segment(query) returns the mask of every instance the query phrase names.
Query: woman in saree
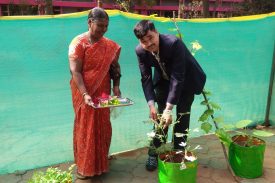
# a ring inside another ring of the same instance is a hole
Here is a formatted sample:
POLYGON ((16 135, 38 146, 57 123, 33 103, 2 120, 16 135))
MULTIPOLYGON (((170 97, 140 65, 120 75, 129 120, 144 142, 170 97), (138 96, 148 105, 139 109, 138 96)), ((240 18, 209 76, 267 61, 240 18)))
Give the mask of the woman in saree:
POLYGON ((92 182, 93 177, 108 171, 108 154, 111 140, 112 130, 110 120, 110 112, 109 108, 96 109, 90 106, 92 99, 104 95, 111 95, 111 79, 113 82, 113 95, 117 96, 121 95, 119 87, 120 77, 120 68, 118 61, 121 47, 113 41, 103 36, 107 30, 109 21, 109 18, 106 12, 100 8, 93 8, 88 15, 88 31, 77 36, 73 39, 69 47, 69 62, 72 78, 70 82, 72 94, 73 107, 75 113, 73 138, 74 152, 74 157, 77 168, 77 182, 92 182))

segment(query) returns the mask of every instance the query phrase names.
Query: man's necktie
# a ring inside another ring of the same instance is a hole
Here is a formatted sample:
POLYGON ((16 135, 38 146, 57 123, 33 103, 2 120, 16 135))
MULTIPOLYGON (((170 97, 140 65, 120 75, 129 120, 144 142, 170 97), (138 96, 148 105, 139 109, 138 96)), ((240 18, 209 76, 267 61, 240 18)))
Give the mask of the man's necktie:
POLYGON ((159 51, 156 55, 153 51, 152 54, 154 56, 158 63, 162 72, 162 75, 165 80, 169 80, 169 77, 166 72, 164 66, 160 61, 159 53, 159 51))

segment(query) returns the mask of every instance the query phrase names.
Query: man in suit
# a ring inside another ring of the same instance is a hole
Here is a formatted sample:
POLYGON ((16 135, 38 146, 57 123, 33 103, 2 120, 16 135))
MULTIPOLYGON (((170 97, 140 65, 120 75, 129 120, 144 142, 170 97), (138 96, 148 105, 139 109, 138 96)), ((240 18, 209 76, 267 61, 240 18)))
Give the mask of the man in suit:
MULTIPOLYGON (((154 25, 150 20, 141 20, 134 28, 134 33, 139 41, 139 45, 135 48, 141 74, 141 80, 144 93, 146 99, 150 110, 150 118, 157 121, 157 114, 162 114, 161 118, 164 123, 164 133, 166 133, 167 135, 168 127, 172 122, 172 110, 175 105, 176 109, 177 118, 179 118, 181 113, 186 113, 190 112, 194 97, 195 94, 200 94, 202 91, 206 81, 206 75, 196 60, 189 51, 183 42, 178 38, 172 35, 159 34, 154 25), (155 106, 155 101, 158 106, 158 111, 155 106), (154 68, 154 76, 152 73, 152 68, 154 68)), ((186 131, 189 127, 190 113, 189 114, 181 116, 179 123, 175 124, 173 138, 174 149, 184 149, 179 144, 186 141, 186 137, 179 137, 175 136, 175 133, 186 133, 186 131)), ((160 139, 154 138, 148 153, 149 157, 146 163, 146 169, 151 172, 157 168, 157 154, 154 149, 161 145, 160 139)))

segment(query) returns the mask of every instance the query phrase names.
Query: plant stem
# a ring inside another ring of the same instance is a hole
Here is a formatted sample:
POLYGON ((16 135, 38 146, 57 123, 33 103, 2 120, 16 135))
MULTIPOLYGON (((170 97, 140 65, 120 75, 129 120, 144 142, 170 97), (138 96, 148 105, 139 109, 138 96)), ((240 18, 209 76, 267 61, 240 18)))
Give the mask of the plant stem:
MULTIPOLYGON (((237 178, 231 167, 229 163, 227 154, 226 149, 223 143, 221 142, 220 141, 223 151, 224 155, 226 160, 227 166, 229 170, 235 181, 239 183, 240 182, 237 178)), ((174 24, 176 28, 180 38, 182 41, 182 37, 179 29, 176 22, 175 17, 173 17, 173 19, 170 18, 173 23, 174 21, 174 24)), ((207 104, 207 108, 210 109, 211 109, 209 104, 208 101, 208 100, 204 91, 202 93, 205 100, 207 104)), ((214 121, 214 117, 215 116, 211 115, 212 120, 216 128, 216 129, 220 129, 219 128, 215 120, 214 121)))
MULTIPOLYGON (((222 142, 220 142, 222 147, 225 158, 227 165, 228 168, 235 181, 239 183, 240 182, 237 178, 229 163, 227 154, 225 146, 222 142)), ((207 105, 207 108, 210 110, 211 109, 209 104, 208 101, 208 100, 204 91, 202 93, 205 101, 207 105)), ((219 128, 216 121, 215 122, 214 116, 215 115, 211 114, 211 117, 216 129, 220 129, 219 128)))
POLYGON ((173 23, 174 21, 174 24, 176 28, 180 39, 182 40, 182 37, 179 29, 176 22, 175 17, 172 18, 174 19, 170 18, 173 23))

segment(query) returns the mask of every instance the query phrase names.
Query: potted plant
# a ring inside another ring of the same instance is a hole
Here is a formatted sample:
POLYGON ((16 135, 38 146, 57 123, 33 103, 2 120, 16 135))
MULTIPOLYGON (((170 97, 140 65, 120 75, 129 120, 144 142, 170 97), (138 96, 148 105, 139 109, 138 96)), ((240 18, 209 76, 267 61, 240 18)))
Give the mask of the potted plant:
POLYGON ((235 134, 232 136, 226 131, 229 127, 217 129, 215 133, 224 144, 228 147, 229 161, 232 168, 235 174, 240 177, 247 178, 256 178, 262 176, 263 172, 264 155, 266 144, 264 140, 260 137, 269 137, 275 134, 265 131, 261 130, 255 130, 255 129, 251 132, 248 131, 248 127, 254 123, 250 120, 241 120, 233 126, 235 134), (240 131, 235 129, 243 129, 240 131))
MULTIPOLYGON (((221 117, 214 118, 214 114, 215 110, 219 110, 221 109, 219 105, 209 100, 208 96, 212 94, 209 92, 204 90, 202 93, 204 100, 200 103, 206 106, 206 109, 200 117, 199 120, 201 123, 201 129, 207 133, 209 133, 213 126, 209 119, 213 119, 212 120, 216 129, 215 132, 216 136, 220 139, 228 167, 234 178, 238 182, 235 174, 240 177, 247 178, 255 178, 261 176, 263 172, 263 167, 264 153, 266 144, 264 140, 259 137, 268 137, 274 135, 272 133, 259 130, 255 130, 251 133, 248 133, 247 127, 253 124, 251 120, 243 120, 236 123, 237 124, 232 126, 224 125, 220 129, 218 124, 223 123, 223 121, 221 117), (244 127, 244 131, 234 131, 240 133, 232 137, 231 136, 228 130, 237 129, 243 129, 244 127), (229 158, 227 155, 225 146, 227 146, 229 150, 229 158)), ((196 41, 191 43, 192 46, 190 50, 193 56, 194 54, 203 47, 196 41)), ((182 39, 182 36, 176 22, 175 18, 172 19, 176 28, 170 30, 178 32, 177 36, 182 39)))
POLYGON ((228 157, 226 156, 231 167, 234 173, 238 176, 244 178, 255 178, 260 177, 263 173, 263 169, 264 155, 266 144, 264 140, 260 137, 269 137, 275 134, 266 131, 253 129, 251 132, 247 129, 254 124, 251 120, 243 120, 239 121, 233 125, 229 125, 224 123, 221 117, 215 119, 214 116, 215 109, 221 110, 220 106, 210 101, 208 97, 212 93, 204 91, 205 97, 201 104, 207 106, 207 108, 200 117, 199 121, 202 122, 201 127, 207 134, 212 128, 210 121, 210 115, 213 120, 216 127, 215 134, 220 140, 228 149, 228 157), (219 124, 219 128, 217 124, 219 124))
MULTIPOLYGON (((196 147, 192 147, 189 143, 188 137, 190 134, 190 132, 198 132, 198 129, 192 130, 187 129, 186 134, 176 133, 175 136, 179 137, 183 137, 183 135, 187 139, 185 143, 181 143, 180 146, 183 146, 183 150, 173 150, 173 143, 162 143, 161 146, 155 149, 158 155, 158 173, 159 183, 181 183, 184 179, 184 182, 190 183, 194 183, 196 182, 198 162, 195 151, 202 148, 198 144, 196 147)), ((158 138, 162 142, 166 141, 167 136, 160 134, 165 134, 163 130, 163 126, 160 117, 162 115, 158 115, 158 119, 160 123, 151 119, 150 121, 154 123, 154 130, 147 134, 149 138, 150 144, 154 144, 152 142, 153 138, 158 138)), ((194 56, 202 47, 199 42, 200 41, 194 40, 196 41, 191 42, 189 47, 190 53, 194 56)), ((175 18, 170 20, 175 23, 175 29, 168 29, 173 32, 177 31, 178 33, 176 36, 182 39, 182 36, 180 32, 176 23, 175 18)), ((179 118, 177 121, 173 122, 170 126, 172 129, 175 124, 179 122, 179 118)), ((180 117, 186 114, 180 114, 180 117)))
MULTIPOLYGON (((173 150, 173 139, 171 143, 162 143, 160 147, 156 148, 156 151, 158 155, 158 173, 159 183, 179 183, 183 181, 190 183, 195 183, 196 181, 198 161, 196 156, 195 151, 201 148, 199 145, 192 147, 189 143, 188 137, 191 132, 198 132, 198 129, 193 130, 187 130, 185 134, 179 133, 175 133, 176 137, 181 137, 186 136, 186 142, 183 142, 179 145, 183 147, 183 150, 173 150)), ((160 141, 164 141, 164 139, 167 139, 167 135, 160 135, 165 133, 163 131, 163 126, 161 122, 159 123, 155 121, 151 120, 154 124, 154 130, 147 134, 151 142, 154 137, 160 139, 160 141)), ((170 127, 174 128, 173 127, 178 121, 171 123, 170 127)), ((181 116, 183 115, 185 114, 181 114, 181 116)))
POLYGON ((70 166, 67 171, 61 171, 60 169, 51 167, 46 170, 46 172, 38 171, 40 172, 35 172, 30 180, 28 180, 28 183, 38 183, 45 182, 43 183, 50 182, 55 183, 53 182, 60 183, 73 183, 73 174, 72 176, 73 169, 75 165, 76 164, 74 164, 70 166))

